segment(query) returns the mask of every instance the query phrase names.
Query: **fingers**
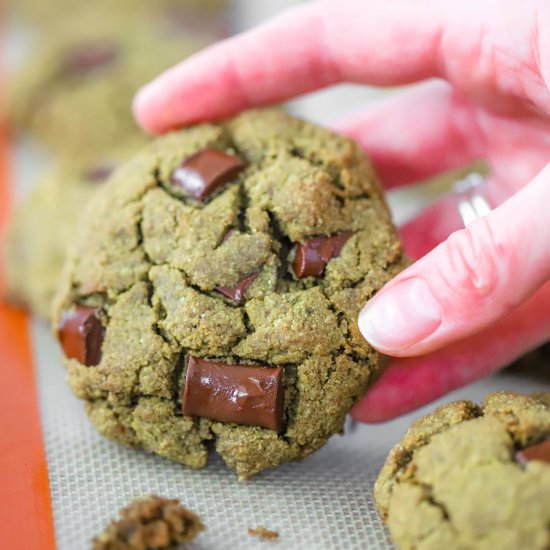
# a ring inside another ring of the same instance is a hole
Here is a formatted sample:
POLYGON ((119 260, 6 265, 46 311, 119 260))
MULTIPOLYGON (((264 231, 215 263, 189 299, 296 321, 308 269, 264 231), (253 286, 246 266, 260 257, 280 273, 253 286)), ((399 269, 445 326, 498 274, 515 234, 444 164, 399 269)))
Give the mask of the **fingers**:
POLYGON ((208 48, 165 73, 139 92, 134 105, 136 119, 148 130, 156 133, 201 120, 228 116, 248 107, 274 103, 342 81, 368 81, 374 84, 394 84, 421 80, 436 73, 436 51, 440 31, 438 18, 429 13, 428 5, 438 4, 430 0, 425 2, 427 10, 405 0, 397 0, 399 8, 382 0, 371 0, 367 2, 314 2, 290 10, 257 28, 208 48), (394 36, 402 36, 398 42, 394 36))
POLYGON ((548 222, 547 205, 550 200, 550 164, 530 184, 486 216, 475 221, 466 228, 452 234, 448 239, 395 278, 366 305, 359 317, 359 328, 366 339, 375 347, 388 355, 401 356, 413 356, 427 353, 464 338, 483 329, 522 303, 550 278, 550 250, 548 246, 548 222))
POLYGON ((467 164, 486 154, 484 138, 478 127, 477 108, 456 93, 448 83, 440 80, 434 80, 373 103, 363 112, 354 114, 336 124, 334 129, 355 139, 369 154, 386 188, 420 181, 441 172, 467 164))
POLYGON ((351 414, 358 420, 365 422, 381 422, 414 410, 440 397, 453 390, 489 375, 550 338, 550 284, 546 284, 529 300, 506 318, 486 330, 443 349, 424 356, 392 360, 381 378, 354 409, 351 414))
POLYGON ((260 27, 211 47, 168 71, 139 92, 134 105, 135 116, 146 129, 157 133, 189 123, 231 115, 244 108, 277 102, 342 81, 366 83, 385 86, 402 84, 440 76, 494 108, 547 109, 548 91, 538 68, 538 42, 532 39, 539 25, 550 19, 543 3, 531 0, 521 3, 509 0, 497 3, 468 0, 459 4, 429 0, 414 2, 407 0, 362 0, 338 2, 331 1, 307 3, 288 11, 260 27))

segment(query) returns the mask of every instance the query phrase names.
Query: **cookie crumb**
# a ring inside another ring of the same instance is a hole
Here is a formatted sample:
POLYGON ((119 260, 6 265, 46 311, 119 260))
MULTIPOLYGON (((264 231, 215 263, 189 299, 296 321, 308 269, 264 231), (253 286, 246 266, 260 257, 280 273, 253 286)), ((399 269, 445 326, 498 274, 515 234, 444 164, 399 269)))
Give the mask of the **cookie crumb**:
POLYGON ((260 526, 256 528, 248 528, 248 534, 251 536, 255 536, 260 538, 264 540, 274 540, 278 539, 279 535, 278 531, 272 531, 260 526))
POLYGON ((153 495, 133 500, 129 505, 119 511, 120 518, 112 521, 102 533, 93 539, 93 550, 172 550, 178 548, 182 544, 191 542, 205 528, 198 516, 181 505, 177 499, 168 499, 153 495))

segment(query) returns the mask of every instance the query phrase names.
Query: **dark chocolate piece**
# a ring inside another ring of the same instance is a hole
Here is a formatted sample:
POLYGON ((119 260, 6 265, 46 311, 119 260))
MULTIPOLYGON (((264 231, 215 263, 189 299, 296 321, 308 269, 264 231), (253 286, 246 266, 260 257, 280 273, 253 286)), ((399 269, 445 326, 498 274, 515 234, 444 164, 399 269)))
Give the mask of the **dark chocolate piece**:
POLYGON ((105 330, 97 315, 99 309, 79 305, 74 309, 66 311, 60 322, 58 332, 58 337, 66 358, 75 359, 87 366, 95 366, 101 361, 101 349, 105 330))
POLYGON ((516 458, 520 463, 524 464, 530 461, 541 461, 550 464, 550 438, 542 442, 528 447, 521 450, 516 453, 516 458))
POLYGON ((172 173, 170 183, 182 189, 185 193, 201 202, 221 186, 235 179, 247 165, 237 157, 212 149, 206 149, 191 156, 182 162, 172 173))
POLYGON ((238 305, 242 304, 246 290, 259 275, 260 271, 255 271, 247 276, 240 280, 235 287, 219 286, 215 288, 216 291, 233 301, 238 305))
POLYGON ((284 399, 284 390, 282 380, 283 369, 279 367, 265 367, 257 365, 231 365, 220 362, 214 362, 195 357, 189 355, 183 400, 183 414, 187 416, 199 416, 222 422, 259 426, 277 431, 281 430, 283 425, 284 399))
POLYGON ((294 265, 293 266, 296 277, 300 278, 311 277, 321 277, 328 262, 339 255, 344 245, 353 234, 353 232, 350 231, 329 237, 314 237, 307 239, 304 242, 296 244, 294 265))
POLYGON ((84 178, 91 183, 102 183, 107 180, 114 170, 114 166, 104 164, 106 165, 99 165, 92 167, 84 174, 84 178))
POLYGON ((66 73, 79 76, 84 75, 96 69, 113 63, 119 54, 119 49, 116 45, 107 43, 91 43, 87 44, 83 44, 72 50, 66 59, 63 68, 66 73))

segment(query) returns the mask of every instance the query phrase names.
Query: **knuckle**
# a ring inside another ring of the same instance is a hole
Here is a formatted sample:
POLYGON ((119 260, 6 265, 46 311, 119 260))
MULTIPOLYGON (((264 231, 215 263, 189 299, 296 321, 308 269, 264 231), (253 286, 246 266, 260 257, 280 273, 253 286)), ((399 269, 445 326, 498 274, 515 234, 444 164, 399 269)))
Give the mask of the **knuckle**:
POLYGON ((506 250, 498 240, 495 235, 491 225, 486 218, 480 218, 466 228, 451 235, 443 245, 442 254, 439 258, 437 267, 443 284, 454 294, 461 296, 477 297, 482 300, 493 295, 500 286, 503 272, 502 266, 507 264, 506 250))

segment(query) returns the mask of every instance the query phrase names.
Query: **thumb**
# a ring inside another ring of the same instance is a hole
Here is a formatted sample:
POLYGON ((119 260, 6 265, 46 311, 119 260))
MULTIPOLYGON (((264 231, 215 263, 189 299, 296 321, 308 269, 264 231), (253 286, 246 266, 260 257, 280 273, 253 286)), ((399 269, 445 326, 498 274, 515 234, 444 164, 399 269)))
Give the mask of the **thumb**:
POLYGON ((413 356, 428 353, 483 329, 522 303, 550 278, 550 219, 547 206, 550 202, 550 165, 547 165, 530 184, 487 215, 478 219, 463 229, 452 234, 449 238, 386 285, 365 307, 359 315, 359 327, 364 337, 377 349, 387 354, 397 356, 413 356))

